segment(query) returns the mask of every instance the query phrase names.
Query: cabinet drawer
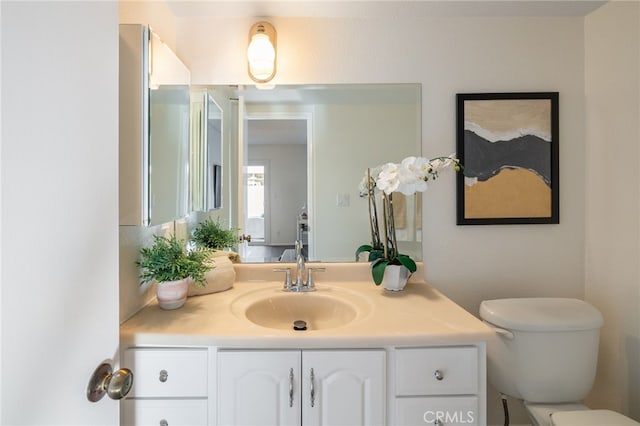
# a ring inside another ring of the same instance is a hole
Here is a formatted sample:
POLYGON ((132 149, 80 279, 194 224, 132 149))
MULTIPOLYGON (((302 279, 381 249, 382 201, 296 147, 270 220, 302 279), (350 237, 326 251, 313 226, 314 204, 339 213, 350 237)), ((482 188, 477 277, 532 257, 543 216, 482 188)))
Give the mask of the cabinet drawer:
POLYGON ((478 348, 471 346, 463 346, 459 347, 413 348, 397 349, 396 360, 397 382, 396 395, 401 396, 436 395, 473 394, 478 393, 478 348))
POLYGON ((195 400, 143 400, 129 399, 123 401, 123 407, 122 424, 128 426, 158 426, 162 425, 171 426, 207 426, 207 399, 195 400))
POLYGON ((478 419, 479 410, 477 397, 470 396, 466 397, 420 397, 396 398, 396 410, 397 416, 395 424, 399 426, 413 426, 423 424, 448 426, 453 425, 462 425, 467 426, 479 424, 478 419))
POLYGON ((207 397, 208 358, 206 349, 148 349, 134 348, 125 350, 123 365, 132 370, 134 377, 134 384, 128 397, 207 397))

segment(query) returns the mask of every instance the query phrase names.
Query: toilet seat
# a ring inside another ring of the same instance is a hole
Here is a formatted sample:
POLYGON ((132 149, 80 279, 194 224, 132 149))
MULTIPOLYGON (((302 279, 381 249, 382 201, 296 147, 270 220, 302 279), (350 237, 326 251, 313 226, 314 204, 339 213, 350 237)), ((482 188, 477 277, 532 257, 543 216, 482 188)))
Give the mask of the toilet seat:
POLYGON ((574 412, 579 410, 584 411, 589 411, 588 407, 577 402, 571 403, 562 403, 558 404, 544 403, 532 403, 527 401, 523 401, 525 409, 528 415, 531 419, 534 426, 551 426, 551 421, 550 416, 556 412, 574 412))
POLYGON ((640 425, 639 423, 619 413, 608 410, 581 410, 577 411, 559 411, 551 414, 551 426, 600 426, 604 425, 615 426, 629 426, 640 425))

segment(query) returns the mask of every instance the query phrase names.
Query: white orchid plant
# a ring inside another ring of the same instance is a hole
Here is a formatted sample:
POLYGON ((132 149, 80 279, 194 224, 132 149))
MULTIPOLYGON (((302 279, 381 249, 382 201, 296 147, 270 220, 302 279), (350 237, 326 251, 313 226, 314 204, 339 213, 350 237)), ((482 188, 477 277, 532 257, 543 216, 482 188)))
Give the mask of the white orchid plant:
POLYGON ((447 157, 437 157, 430 159, 422 157, 407 157, 400 163, 387 163, 372 169, 368 169, 359 186, 360 196, 368 198, 370 225, 371 243, 360 246, 356 251, 356 261, 361 253, 365 252, 369 253, 368 259, 371 263, 374 284, 379 285, 382 281, 386 267, 390 265, 403 265, 412 273, 416 271, 417 267, 414 259, 398 252, 393 211, 393 192, 399 192, 405 195, 412 195, 418 192, 424 192, 428 187, 428 182, 436 180, 440 172, 451 167, 458 171, 463 168, 457 156, 453 154, 447 157), (380 193, 382 201, 383 219, 383 237, 380 236, 377 213, 376 193, 380 193))

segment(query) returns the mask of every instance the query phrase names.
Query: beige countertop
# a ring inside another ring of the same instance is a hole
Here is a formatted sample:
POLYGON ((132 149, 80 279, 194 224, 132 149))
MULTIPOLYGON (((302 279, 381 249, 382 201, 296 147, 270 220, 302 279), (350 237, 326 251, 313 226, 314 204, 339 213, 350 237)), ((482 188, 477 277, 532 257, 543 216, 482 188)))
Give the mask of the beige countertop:
POLYGON ((120 326, 120 338, 122 346, 215 346, 228 348, 364 348, 394 346, 440 345, 483 342, 491 336, 491 330, 479 320, 420 279, 423 274, 421 266, 402 292, 390 292, 372 283, 367 264, 313 264, 326 267, 326 272, 317 274, 317 292, 292 294, 291 298, 324 296, 342 298, 348 301, 356 301, 357 319, 342 327, 301 331, 267 328, 253 323, 244 316, 244 309, 253 301, 283 294, 281 276, 271 271, 274 265, 240 265, 236 268, 237 280, 232 288, 226 291, 189 298, 182 308, 170 311, 160 309, 155 300, 120 326))

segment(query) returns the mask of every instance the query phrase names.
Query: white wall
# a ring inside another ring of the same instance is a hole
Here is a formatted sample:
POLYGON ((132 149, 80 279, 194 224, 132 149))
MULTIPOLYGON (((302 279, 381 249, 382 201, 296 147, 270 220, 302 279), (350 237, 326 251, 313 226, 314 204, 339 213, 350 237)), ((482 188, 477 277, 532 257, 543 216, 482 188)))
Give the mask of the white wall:
POLYGON ((640 2, 612 2, 585 18, 585 72, 587 157, 586 162, 587 201, 586 206, 586 267, 585 298, 603 313, 605 322, 601 335, 599 366, 595 387, 588 401, 593 407, 605 407, 625 412, 640 421, 640 301, 640 274, 638 261, 640 254, 640 173, 638 167, 640 155, 640 2))
MULTIPOLYGON (((446 18, 314 19, 273 18, 278 34, 278 73, 275 84, 293 83, 422 82, 423 153, 429 157, 455 151, 455 94, 459 92, 549 90, 560 91, 561 224, 545 226, 491 226, 457 227, 455 223, 455 188, 453 176, 447 176, 431 187, 425 198, 424 256, 429 280, 471 311, 476 313, 479 301, 488 297, 544 294, 581 296, 583 279, 584 167, 583 18, 446 18), (372 44, 379 46, 370 53, 372 44)), ((211 84, 248 82, 244 54, 250 19, 179 18, 177 48, 192 73, 194 83, 211 84)))

